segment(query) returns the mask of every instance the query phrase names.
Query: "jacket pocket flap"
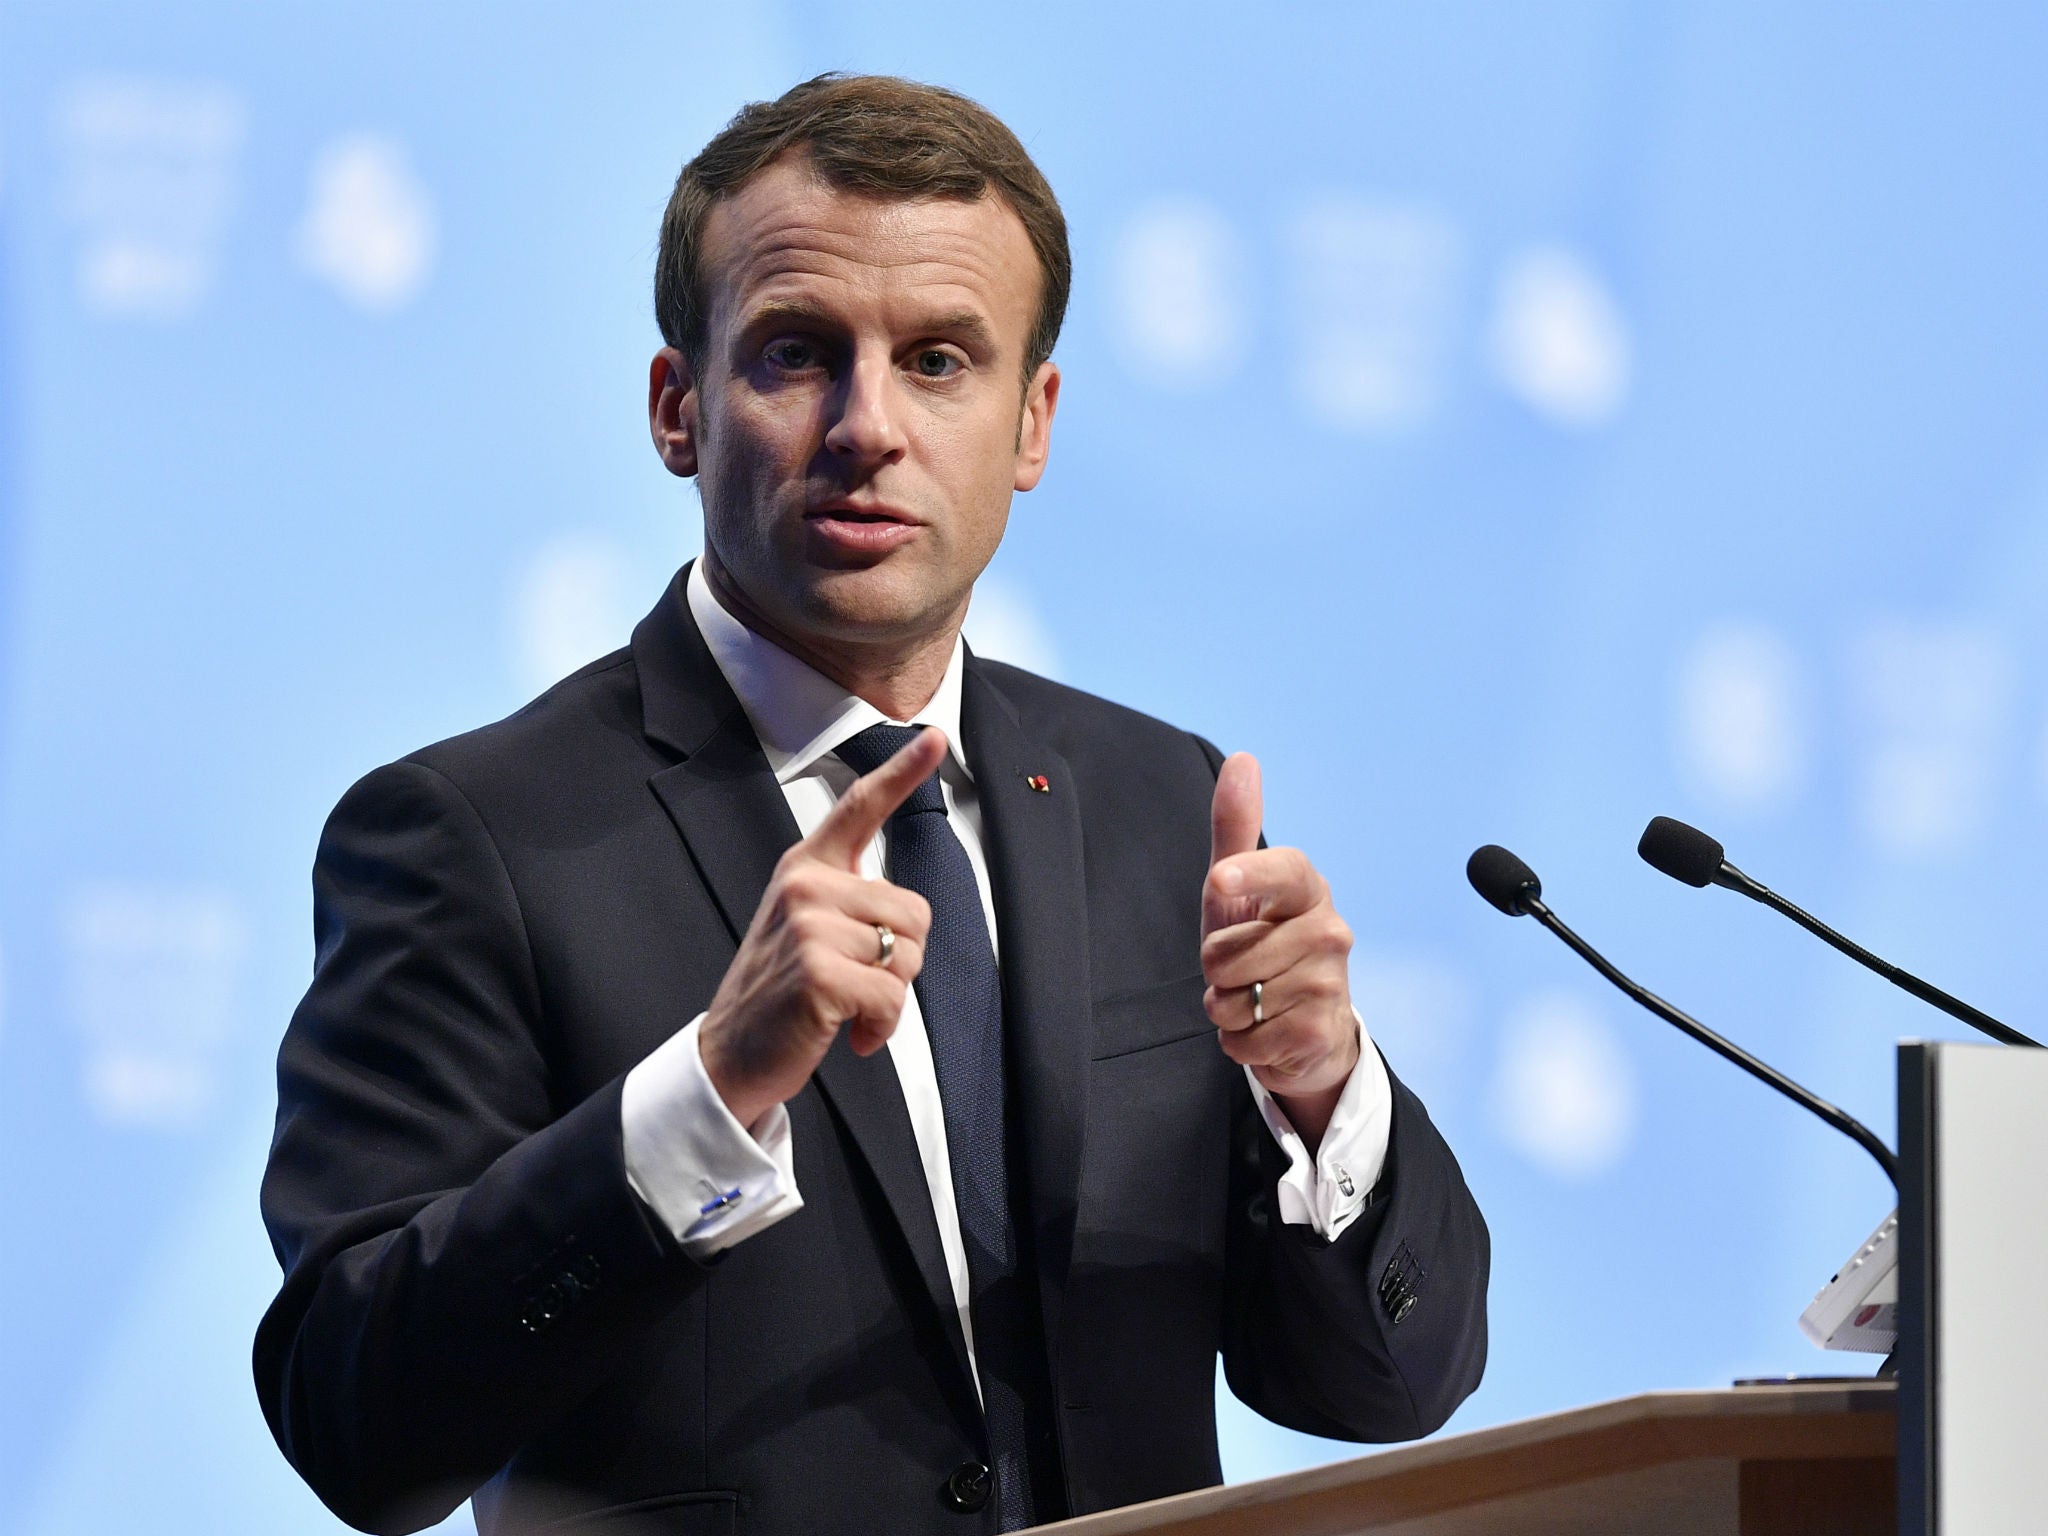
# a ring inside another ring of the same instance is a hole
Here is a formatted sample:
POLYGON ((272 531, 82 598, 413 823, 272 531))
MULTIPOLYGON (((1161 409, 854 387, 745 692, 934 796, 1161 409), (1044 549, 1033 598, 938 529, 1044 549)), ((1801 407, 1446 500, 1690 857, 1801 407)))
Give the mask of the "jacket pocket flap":
POLYGON ((1103 1060, 1213 1032, 1215 1027, 1208 1019, 1202 1005, 1207 983, 1199 972, 1186 976, 1122 991, 1094 1002, 1092 1058, 1103 1060))

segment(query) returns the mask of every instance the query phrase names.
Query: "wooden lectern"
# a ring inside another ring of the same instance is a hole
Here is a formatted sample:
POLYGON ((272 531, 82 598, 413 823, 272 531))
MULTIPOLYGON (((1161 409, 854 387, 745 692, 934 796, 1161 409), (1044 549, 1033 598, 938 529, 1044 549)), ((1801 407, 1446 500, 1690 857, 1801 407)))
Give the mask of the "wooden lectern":
POLYGON ((1069 1536, 1795 1536, 2030 1536, 2048 1529, 2048 1455, 2042 1451, 2042 1383, 2048 1382, 2048 1337, 2029 1309, 2048 1264, 2048 1050, 1910 1042, 1900 1044, 1899 1381, 1820 1380, 1641 1396, 1395 1449, 1282 1477, 1177 1496, 1042 1527, 1069 1536))
POLYGON ((1285 1476, 1200 1491, 1058 1523, 1040 1529, 1071 1536, 1601 1536, 1896 1536, 1896 1391, 1889 1380, 1750 1385, 1723 1391, 1659 1392, 1408 1446, 1285 1476))

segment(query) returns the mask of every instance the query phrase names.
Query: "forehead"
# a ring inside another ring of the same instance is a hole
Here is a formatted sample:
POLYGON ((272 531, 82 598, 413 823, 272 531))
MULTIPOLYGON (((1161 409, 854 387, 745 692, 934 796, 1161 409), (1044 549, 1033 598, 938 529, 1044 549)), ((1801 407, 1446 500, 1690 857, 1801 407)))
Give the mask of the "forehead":
POLYGON ((713 205, 704 227, 701 264, 714 332, 768 304, 797 299, 905 317, 934 306, 949 312, 972 310, 986 315, 998 335, 1021 349, 1036 304, 1039 279, 1036 255, 1021 220, 1008 205, 992 195, 971 202, 952 198, 893 199, 860 195, 833 188, 799 159, 785 159, 767 168, 733 195, 713 205))

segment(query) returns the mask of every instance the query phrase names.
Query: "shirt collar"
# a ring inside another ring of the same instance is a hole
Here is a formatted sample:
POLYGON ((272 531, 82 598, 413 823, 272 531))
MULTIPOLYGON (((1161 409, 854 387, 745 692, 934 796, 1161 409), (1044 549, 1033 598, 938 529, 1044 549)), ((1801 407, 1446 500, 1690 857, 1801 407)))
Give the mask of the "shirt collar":
POLYGON ((802 776, 861 730, 878 723, 930 725, 943 731, 949 745, 948 763, 971 780, 959 731, 964 648, 957 634, 944 673, 934 696, 907 721, 890 721, 881 711, 747 627, 723 606, 711 589, 701 559, 692 564, 685 587, 689 609, 714 660, 743 707, 779 784, 802 776))

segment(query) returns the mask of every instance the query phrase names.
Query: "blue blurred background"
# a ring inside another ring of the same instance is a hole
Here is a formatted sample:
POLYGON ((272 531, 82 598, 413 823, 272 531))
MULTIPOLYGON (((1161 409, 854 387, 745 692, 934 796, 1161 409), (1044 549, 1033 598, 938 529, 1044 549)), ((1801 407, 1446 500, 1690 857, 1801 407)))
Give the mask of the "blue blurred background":
MULTIPOLYGON (((1618 999, 1558 946, 1480 905, 1461 876, 1474 844, 1502 840, 1533 862, 1565 917, 1652 983, 1890 1135, 1894 1038, 1952 1033, 1935 1017, 1751 906, 1663 881, 1631 849, 1651 813, 1699 821, 1743 864, 1903 963, 2033 1031, 2048 972, 2032 878, 2048 847, 2048 118, 2039 107, 2048 13, 2020 5, 1350 4, 984 7, 949 4, 0 3, 0 1369, 0 1530, 28 1535, 337 1530, 270 1445, 248 1377, 248 1340, 277 1278, 254 1202, 273 1109, 272 1052, 310 966, 308 866, 325 811, 371 765, 495 716, 619 642, 699 539, 694 493, 661 470, 644 435, 650 272, 659 213, 677 168, 740 105, 828 67, 896 71, 975 94, 1016 126, 1065 201, 1077 263, 1052 472, 1017 513, 968 626, 977 645, 1263 756, 1271 836, 1310 848, 1360 936, 1354 988, 1378 1039, 1444 1124, 1494 1227, 1493 1357, 1460 1429, 1637 1391, 1875 1363, 1812 1350, 1795 1316, 1893 1200, 1865 1155, 1618 999)), ((1239 1479, 1351 1453, 1262 1424, 1224 1397, 1225 1465, 1239 1479)))

